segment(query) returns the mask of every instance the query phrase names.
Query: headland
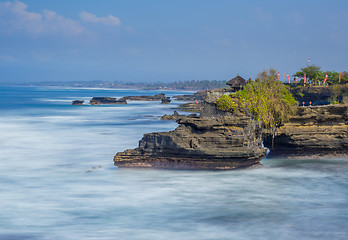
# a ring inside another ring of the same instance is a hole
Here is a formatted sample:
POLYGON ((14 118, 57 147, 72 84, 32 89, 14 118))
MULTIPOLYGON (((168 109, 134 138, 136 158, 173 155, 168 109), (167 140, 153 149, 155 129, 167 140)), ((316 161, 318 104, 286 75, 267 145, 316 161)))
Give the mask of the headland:
MULTIPOLYGON (((195 105, 200 115, 183 116, 176 113, 171 116, 167 116, 167 119, 175 119, 179 125, 174 131, 145 134, 139 143, 139 147, 117 153, 114 158, 114 164, 119 167, 178 169, 194 169, 225 170, 252 167, 259 165, 261 160, 265 158, 268 150, 270 150, 269 157, 296 158, 300 157, 309 158, 316 156, 339 156, 348 157, 348 102, 346 97, 340 96, 341 104, 318 105, 314 107, 309 100, 304 106, 297 106, 295 112, 277 128, 272 139, 272 134, 266 129, 258 125, 244 110, 226 111, 217 108, 217 102, 224 95, 234 96, 236 90, 226 89, 218 89, 201 92, 192 96, 200 96, 191 104, 195 105)), ((325 88, 321 96, 316 96, 319 100, 325 102, 331 96, 325 88)), ((302 92, 309 88, 304 88, 300 91, 303 98, 302 92)), ((189 98, 185 96, 185 101, 189 98)), ((308 99, 302 98, 303 101, 308 99)))

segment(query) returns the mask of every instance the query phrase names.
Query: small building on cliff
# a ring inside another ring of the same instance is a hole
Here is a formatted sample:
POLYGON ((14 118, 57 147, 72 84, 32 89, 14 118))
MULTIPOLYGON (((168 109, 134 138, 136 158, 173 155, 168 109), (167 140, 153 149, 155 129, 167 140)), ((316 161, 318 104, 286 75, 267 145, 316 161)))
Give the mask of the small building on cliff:
POLYGON ((230 86, 234 92, 236 92, 242 89, 247 83, 247 81, 238 74, 237 76, 233 78, 229 81, 226 84, 230 86))

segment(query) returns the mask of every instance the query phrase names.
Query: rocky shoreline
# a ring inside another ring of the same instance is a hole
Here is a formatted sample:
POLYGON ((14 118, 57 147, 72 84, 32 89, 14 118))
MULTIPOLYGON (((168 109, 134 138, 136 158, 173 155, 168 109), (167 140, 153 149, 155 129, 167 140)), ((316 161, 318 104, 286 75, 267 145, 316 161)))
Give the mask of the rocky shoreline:
MULTIPOLYGON (((161 101, 162 104, 169 104, 171 101, 170 97, 166 97, 165 94, 161 93, 153 96, 144 95, 140 96, 128 96, 118 99, 111 97, 94 97, 90 100, 90 104, 93 105, 112 104, 127 104, 127 101, 161 101)), ((84 101, 82 100, 73 100, 71 105, 83 105, 84 101)))
MULTIPOLYGON (((176 113, 171 116, 167 116, 168 119, 175 119, 179 125, 174 131, 168 132, 145 134, 139 143, 139 147, 117 153, 114 158, 114 164, 119 167, 156 168, 181 169, 226 170, 251 167, 259 165, 261 160, 266 156, 267 149, 263 147, 262 143, 271 148, 270 136, 255 126, 245 114, 238 112, 233 114, 220 111, 216 108, 214 103, 218 97, 224 95, 224 91, 213 90, 206 92, 204 99, 200 104, 200 116, 195 115, 190 117, 180 115, 176 113)), ((298 107, 297 113, 290 118, 289 122, 280 127, 275 137, 274 147, 268 157, 306 158, 331 157, 343 157, 348 156, 348 104, 343 104, 311 107, 298 107)))
MULTIPOLYGON (((296 158, 332 156, 348 156, 348 104, 338 104, 336 105, 330 105, 310 107, 299 107, 297 114, 290 118, 289 122, 280 127, 277 133, 274 144, 274 148, 268 157, 280 157, 296 158)), ((265 144, 270 146, 270 138, 265 138, 265 144)))

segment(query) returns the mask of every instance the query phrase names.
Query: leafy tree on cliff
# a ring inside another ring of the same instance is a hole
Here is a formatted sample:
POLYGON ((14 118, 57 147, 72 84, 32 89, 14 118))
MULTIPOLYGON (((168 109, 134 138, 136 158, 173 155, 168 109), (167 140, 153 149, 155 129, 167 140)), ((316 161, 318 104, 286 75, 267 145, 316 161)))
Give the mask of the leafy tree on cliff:
MULTIPOLYGON (((328 78, 327 81, 329 85, 338 84, 339 84, 339 73, 334 71, 327 71, 323 73, 323 75, 328 74, 328 78)), ((343 84, 348 83, 348 72, 345 71, 341 73, 341 80, 340 84, 343 84)))
POLYGON ((258 122, 259 126, 269 130, 272 136, 272 148, 273 148, 276 131, 288 118, 297 108, 298 104, 286 86, 279 81, 277 81, 277 73, 274 69, 270 69, 269 72, 265 71, 259 73, 255 81, 248 83, 241 91, 237 92, 237 96, 239 99, 239 106, 247 112, 254 120, 258 122))
MULTIPOLYGON (((297 72, 292 76, 301 78, 300 83, 303 83, 303 78, 305 73, 306 74, 307 80, 312 82, 313 84, 317 84, 320 82, 322 83, 324 79, 326 74, 328 75, 327 82, 327 84, 331 85, 339 83, 339 73, 334 71, 327 71, 323 72, 319 66, 314 65, 310 65, 304 68, 301 68, 301 71, 297 72)), ((343 84, 348 83, 348 72, 345 71, 341 73, 341 81, 340 83, 343 84)))
POLYGON ((343 71, 345 72, 342 72, 341 77, 341 83, 344 84, 348 83, 348 72, 347 71, 343 71))
POLYGON ((325 79, 325 75, 327 74, 328 75, 327 82, 330 85, 337 83, 338 83, 339 75, 340 74, 334 71, 327 71, 322 73, 320 78, 321 82, 325 79))
POLYGON ((303 78, 304 76, 305 73, 308 81, 312 81, 312 83, 318 83, 322 75, 321 67, 314 65, 309 65, 306 67, 300 69, 302 70, 293 75, 295 76, 293 77, 298 77, 303 78))

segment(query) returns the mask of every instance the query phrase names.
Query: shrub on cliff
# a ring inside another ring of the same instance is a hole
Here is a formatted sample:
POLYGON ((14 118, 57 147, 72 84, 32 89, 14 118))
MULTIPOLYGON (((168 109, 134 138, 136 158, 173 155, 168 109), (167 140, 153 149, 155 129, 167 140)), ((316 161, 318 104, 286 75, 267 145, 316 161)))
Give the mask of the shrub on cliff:
POLYGON ((222 111, 233 112, 237 106, 237 105, 232 98, 228 95, 225 94, 217 100, 216 105, 217 109, 218 109, 222 111))
POLYGON ((296 109, 298 105, 297 101, 294 98, 287 87, 279 81, 277 81, 277 74, 274 69, 270 69, 269 72, 265 71, 259 73, 256 80, 248 83, 241 91, 237 92, 237 96, 239 99, 239 107, 245 110, 249 114, 251 118, 258 122, 259 126, 268 129, 272 136, 272 148, 273 146, 273 140, 275 136, 277 128, 281 126, 296 109))

